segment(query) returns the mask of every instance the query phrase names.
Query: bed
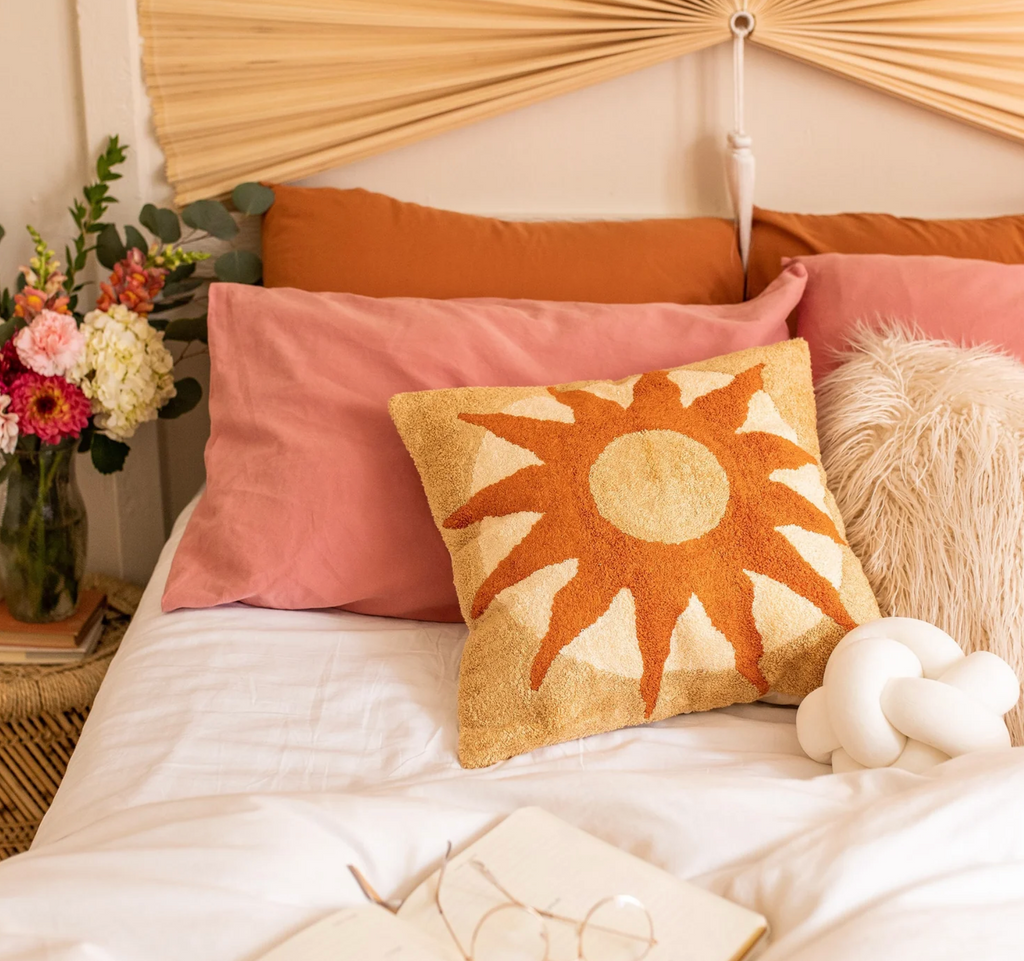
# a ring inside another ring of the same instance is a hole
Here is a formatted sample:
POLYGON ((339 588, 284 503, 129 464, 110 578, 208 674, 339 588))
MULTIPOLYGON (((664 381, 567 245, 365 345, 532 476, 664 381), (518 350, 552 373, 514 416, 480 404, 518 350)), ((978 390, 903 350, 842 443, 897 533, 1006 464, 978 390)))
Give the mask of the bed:
POLYGON ((135 619, 105 682, 63 785, 29 853, 0 865, 0 958, 249 960, 307 925, 362 896, 344 866, 356 862, 386 897, 401 897, 440 863, 447 841, 465 845, 520 805, 536 804, 623 848, 767 915, 774 934, 766 959, 1019 958, 1024 899, 1024 750, 963 756, 925 777, 891 769, 836 777, 803 755, 797 743, 791 708, 760 703, 681 717, 543 749, 476 772, 460 769, 455 756, 455 687, 465 628, 336 612, 270 611, 238 606, 160 614, 160 594, 191 507, 179 519, 135 619))

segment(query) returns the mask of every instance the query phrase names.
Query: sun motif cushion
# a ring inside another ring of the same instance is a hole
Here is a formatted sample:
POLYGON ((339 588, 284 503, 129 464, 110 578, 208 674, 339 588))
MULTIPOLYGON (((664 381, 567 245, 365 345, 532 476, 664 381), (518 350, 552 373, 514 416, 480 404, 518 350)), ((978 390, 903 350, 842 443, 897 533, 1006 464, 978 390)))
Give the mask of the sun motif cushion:
POLYGON ((432 513, 450 552, 462 612, 471 628, 459 675, 459 758, 467 768, 486 765, 537 747, 683 713, 755 700, 770 691, 800 697, 819 686, 830 651, 848 630, 880 615, 873 594, 844 536, 843 526, 820 465, 807 345, 795 340, 616 381, 592 381, 547 388, 457 388, 395 395, 389 410, 422 478, 432 513))

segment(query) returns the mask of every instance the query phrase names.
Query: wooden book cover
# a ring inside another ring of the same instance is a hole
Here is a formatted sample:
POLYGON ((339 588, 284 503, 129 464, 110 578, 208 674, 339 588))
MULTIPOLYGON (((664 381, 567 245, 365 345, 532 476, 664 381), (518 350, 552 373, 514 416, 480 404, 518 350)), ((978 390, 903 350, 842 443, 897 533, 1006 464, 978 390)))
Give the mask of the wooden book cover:
POLYGON ((78 607, 74 615, 66 620, 39 624, 21 622, 12 617, 5 601, 0 602, 0 647, 39 648, 71 650, 79 646, 102 616, 105 610, 106 594, 96 590, 86 590, 81 593, 78 607))

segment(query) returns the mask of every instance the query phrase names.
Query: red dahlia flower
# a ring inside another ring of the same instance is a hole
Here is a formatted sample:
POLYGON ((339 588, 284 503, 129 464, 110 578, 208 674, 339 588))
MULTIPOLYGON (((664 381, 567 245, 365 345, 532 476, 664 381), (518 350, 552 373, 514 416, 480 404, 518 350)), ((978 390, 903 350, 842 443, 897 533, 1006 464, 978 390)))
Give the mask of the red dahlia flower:
POLYGON ((21 361, 12 337, 0 349, 0 393, 6 393, 9 387, 17 376, 28 370, 21 361))
POLYGON ((67 437, 77 438, 82 430, 87 426, 91 411, 91 404, 79 387, 58 376, 43 376, 33 372, 25 372, 16 377, 9 389, 11 400, 10 410, 19 416, 19 429, 22 434, 37 435, 43 443, 55 444, 67 437))

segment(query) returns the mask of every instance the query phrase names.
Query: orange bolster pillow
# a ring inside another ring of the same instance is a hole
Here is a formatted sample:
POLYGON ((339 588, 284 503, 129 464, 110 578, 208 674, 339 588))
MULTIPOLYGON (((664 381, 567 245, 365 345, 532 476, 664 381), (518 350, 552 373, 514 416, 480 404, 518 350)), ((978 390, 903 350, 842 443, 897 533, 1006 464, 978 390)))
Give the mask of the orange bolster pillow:
POLYGON ((812 215, 778 212, 756 208, 754 217, 751 255, 749 265, 747 297, 756 297, 782 272, 782 258, 828 253, 939 256, 992 261, 1010 264, 1024 263, 1024 214, 983 219, 931 220, 899 217, 887 214, 853 213, 830 215, 812 215))
POLYGON ((440 299, 478 297, 607 303, 640 303, 725 304, 743 301, 743 275, 732 221, 716 218, 575 222, 513 222, 424 207, 360 189, 310 188, 275 185, 276 200, 262 223, 265 286, 352 293, 376 297, 402 296, 440 299))

